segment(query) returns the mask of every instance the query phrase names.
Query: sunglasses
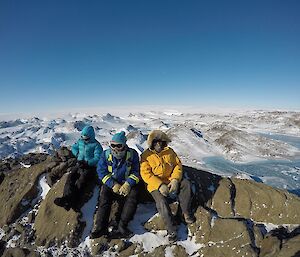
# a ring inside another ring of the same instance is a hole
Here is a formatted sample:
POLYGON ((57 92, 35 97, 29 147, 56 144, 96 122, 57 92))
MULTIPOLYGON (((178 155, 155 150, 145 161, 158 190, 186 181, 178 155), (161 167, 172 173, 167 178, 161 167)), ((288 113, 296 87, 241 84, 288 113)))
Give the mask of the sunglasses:
POLYGON ((88 137, 84 136, 80 137, 83 139, 81 140, 88 141, 91 139, 88 137))
POLYGON ((121 148, 125 145, 121 144, 111 144, 109 145, 113 148, 121 148))
POLYGON ((164 144, 165 146, 166 143, 167 142, 159 139, 154 139, 153 141, 153 145, 158 144, 156 143, 164 144))

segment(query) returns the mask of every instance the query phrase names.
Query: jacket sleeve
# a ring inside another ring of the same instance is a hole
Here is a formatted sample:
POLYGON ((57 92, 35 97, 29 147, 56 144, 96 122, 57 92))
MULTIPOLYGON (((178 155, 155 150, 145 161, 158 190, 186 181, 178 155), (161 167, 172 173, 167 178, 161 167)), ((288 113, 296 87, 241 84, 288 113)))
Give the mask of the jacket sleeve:
POLYGON ((163 184, 162 180, 158 177, 152 172, 152 169, 147 159, 147 156, 143 155, 142 154, 141 161, 141 168, 140 166, 141 172, 141 176, 143 180, 144 180, 146 184, 151 185, 152 188, 154 188, 154 190, 158 190, 161 184, 163 184))
POLYGON ((97 166, 98 161, 99 162, 101 155, 103 151, 103 149, 100 143, 97 142, 94 150, 94 157, 92 159, 88 160, 88 165, 91 166, 97 166))
POLYGON ((132 163, 130 174, 127 179, 126 181, 132 186, 138 184, 141 178, 140 173, 140 166, 138 153, 134 150, 132 150, 133 154, 132 163))
POLYGON ((108 170, 108 166, 105 154, 105 151, 103 151, 101 155, 100 159, 97 166, 97 171, 99 178, 103 184, 107 185, 108 187, 112 188, 114 184, 114 178, 113 180, 112 175, 108 170))
POLYGON ((78 140, 74 145, 73 143, 71 150, 73 155, 77 158, 78 157, 79 149, 78 140))
POLYGON ((182 164, 179 158, 175 152, 173 151, 175 162, 175 166, 172 173, 171 174, 170 180, 174 179, 178 179, 176 180, 181 181, 183 173, 182 168, 182 164))

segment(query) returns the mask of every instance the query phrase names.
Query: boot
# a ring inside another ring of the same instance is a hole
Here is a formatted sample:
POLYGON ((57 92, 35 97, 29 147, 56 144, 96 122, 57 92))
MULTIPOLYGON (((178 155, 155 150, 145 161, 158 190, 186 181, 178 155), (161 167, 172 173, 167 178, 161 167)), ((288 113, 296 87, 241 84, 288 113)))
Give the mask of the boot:
POLYGON ((118 233, 123 237, 131 237, 132 233, 133 235, 132 231, 129 230, 126 225, 124 225, 120 220, 118 227, 118 233))
POLYGON ((168 232, 168 238, 169 242, 173 243, 177 241, 177 232, 175 231, 171 231, 173 232, 168 232))
POLYGON ((92 231, 90 235, 90 239, 93 239, 98 238, 104 236, 105 238, 108 234, 108 230, 107 229, 104 229, 100 230, 96 230, 92 231))

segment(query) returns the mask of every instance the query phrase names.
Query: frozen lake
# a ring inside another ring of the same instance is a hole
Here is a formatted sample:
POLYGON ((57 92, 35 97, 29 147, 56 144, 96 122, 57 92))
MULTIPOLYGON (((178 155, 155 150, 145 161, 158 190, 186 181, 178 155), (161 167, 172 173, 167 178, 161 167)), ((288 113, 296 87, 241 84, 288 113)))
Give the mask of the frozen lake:
MULTIPOLYGON (((291 192, 300 196, 300 159, 294 160, 279 161, 275 160, 271 160, 245 163, 241 164, 232 162, 221 157, 208 157, 204 159, 206 167, 218 174, 228 176, 241 173, 246 174, 256 181, 265 183, 272 186, 283 189, 286 189, 291 192)), ((296 137, 276 134, 263 134, 263 135, 273 139, 283 141, 299 148, 300 150, 300 137, 296 137)))

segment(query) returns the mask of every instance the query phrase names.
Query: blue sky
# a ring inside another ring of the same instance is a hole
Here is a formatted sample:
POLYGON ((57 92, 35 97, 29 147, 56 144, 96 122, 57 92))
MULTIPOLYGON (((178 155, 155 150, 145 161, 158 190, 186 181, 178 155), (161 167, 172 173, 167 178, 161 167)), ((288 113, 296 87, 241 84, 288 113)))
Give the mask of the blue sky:
POLYGON ((1 90, 0 113, 19 112, 45 111, 102 106, 159 105, 190 105, 201 106, 300 109, 300 4, 299 0, 277 1, 206 1, 142 0, 82 1, 66 0, 24 1, 2 0, 0 4, 0 86, 1 90))

